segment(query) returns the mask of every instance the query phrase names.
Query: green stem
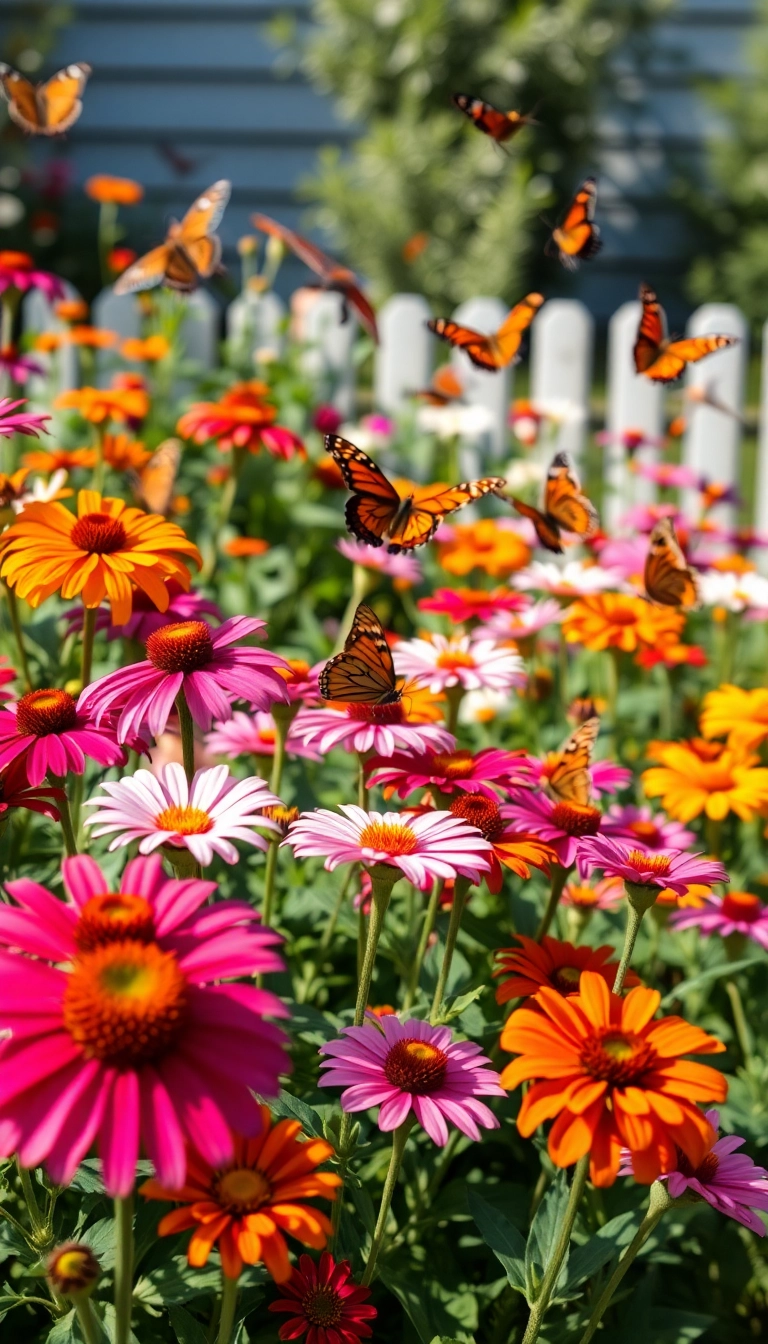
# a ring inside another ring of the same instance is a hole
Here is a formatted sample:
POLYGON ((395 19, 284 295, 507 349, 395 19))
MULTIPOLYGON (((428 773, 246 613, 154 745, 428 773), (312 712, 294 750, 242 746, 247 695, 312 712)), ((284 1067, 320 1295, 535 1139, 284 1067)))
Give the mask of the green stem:
POLYGON ((85 608, 82 635, 81 688, 84 689, 90 684, 92 667, 94 638, 97 608, 85 608))
POLYGON ((45 1231, 45 1223, 37 1199, 31 1174, 29 1170, 22 1166, 18 1158, 15 1159, 30 1222, 37 1242, 45 1231))
POLYGON ((444 880, 436 878, 433 883, 430 899, 424 916, 424 920, 416 952, 410 973, 403 1005, 403 1011, 410 1009, 416 996, 419 978, 429 940, 434 926, 444 880))
POLYGON ((548 931, 554 917, 571 868, 566 868, 559 864, 555 864, 552 869, 551 886, 549 898, 537 930, 535 942, 541 942, 548 931))
POLYGON ((183 764, 188 783, 191 785, 195 772, 195 764, 194 727, 192 717, 182 688, 176 698, 176 707, 178 713, 183 755, 183 764))
POLYGON ((591 1341, 614 1294, 630 1266, 672 1202, 665 1185, 657 1181, 651 1186, 648 1210, 634 1237, 607 1283, 595 1306, 585 1331, 578 1344, 587 1344, 591 1341))
POLYGON ((352 574, 352 591, 340 623, 336 643, 333 650, 334 654, 342 650, 353 623, 355 613, 360 603, 364 601, 376 582, 375 574, 359 563, 354 563, 352 574))
POLYGON ((60 780, 64 796, 58 802, 61 825, 66 853, 69 858, 78 854, 77 844, 69 802, 64 786, 64 780, 60 780))
POLYGON ((75 1301, 75 1308, 85 1344, 99 1344, 101 1337, 101 1331, 91 1303, 90 1298, 80 1296, 75 1301))
POLYGON ((745 1065, 749 1070, 752 1062, 752 1040, 739 989, 735 980, 730 979, 724 984, 729 997, 737 1036, 745 1065))
POLYGON ((407 1118, 394 1132, 391 1156, 372 1242, 362 1281, 363 1286, 370 1284, 384 1237, 390 1208, 402 1161, 409 1133, 414 1121, 414 1115, 410 1112, 407 1118))
POLYGON ((433 999, 430 1016, 430 1023, 435 1026, 438 1021, 452 962, 468 890, 471 884, 470 879, 457 875, 454 885, 454 894, 442 963, 433 999))
POLYGON ((586 1184, 589 1168, 589 1155, 587 1154, 576 1164, 567 1207, 561 1225, 557 1242, 543 1276, 537 1297, 531 1307, 528 1324, 521 1344, 534 1344, 538 1337, 568 1248, 573 1227, 586 1184))
POLYGON ((115 1323, 114 1344, 129 1344, 131 1333, 131 1325, 133 1286, 133 1194, 126 1197, 115 1199, 116 1253, 114 1272, 114 1289, 115 1323))
POLYGON ((455 736, 458 721, 459 709, 465 693, 464 687, 459 683, 455 684, 457 685, 446 687, 445 694, 448 707, 448 712, 446 718, 446 725, 448 732, 455 736))
POLYGON ((28 660, 23 640, 23 631, 18 609, 18 605, 16 595, 12 588, 6 584, 5 589, 8 605, 9 615, 18 651, 22 674, 27 691, 33 690, 28 660))
POLYGON ((376 864, 370 871, 372 882, 372 898, 366 943, 355 1008, 354 1025, 361 1026, 365 1019, 377 949, 386 911, 390 900, 392 887, 402 874, 399 869, 382 864, 376 864))
POLYGON ((627 921, 624 944, 621 959, 617 969, 612 992, 618 995, 622 990, 632 957, 637 936, 644 914, 655 902, 659 892, 659 888, 639 883, 625 882, 628 903, 627 912, 627 921))
POLYGON ((221 1306, 217 1339, 217 1344, 230 1344, 232 1336, 238 1292, 238 1279, 229 1278, 222 1273, 222 1283, 221 1306))
POLYGON ((720 854, 721 844, 722 820, 707 817, 706 822, 706 838, 707 848, 713 857, 718 858, 720 854))
POLYGON ((339 889, 333 909, 320 941, 318 950, 321 955, 327 952, 335 932, 339 916, 351 884, 355 871, 354 864, 348 869, 344 880, 339 889))
POLYGON ((275 881, 278 849, 282 839, 279 834, 271 837, 268 844, 265 869, 264 891, 261 922, 263 927, 271 927, 272 923, 274 907, 275 881))

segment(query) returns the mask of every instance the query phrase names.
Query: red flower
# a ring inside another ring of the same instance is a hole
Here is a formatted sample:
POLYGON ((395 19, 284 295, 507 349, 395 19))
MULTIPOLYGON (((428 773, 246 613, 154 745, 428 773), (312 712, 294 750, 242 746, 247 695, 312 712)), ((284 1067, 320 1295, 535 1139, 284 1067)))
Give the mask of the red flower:
POLYGON ((373 1332, 367 1322, 377 1317, 376 1308, 366 1302, 372 1290, 351 1283, 351 1267, 347 1261, 336 1263, 328 1252, 324 1252, 318 1266, 308 1255, 303 1254, 289 1281, 281 1287, 286 1296, 270 1304, 269 1311, 290 1313, 290 1318, 279 1328, 279 1339, 295 1340, 308 1332, 308 1344, 358 1344, 359 1339, 370 1337, 373 1332))
MULTIPOLYGON (((588 970, 601 976, 609 989, 613 986, 618 963, 612 960, 615 951, 608 944, 595 949, 588 946, 579 946, 547 936, 543 938, 541 944, 521 934, 516 934, 516 941, 521 946, 501 949, 496 952, 497 964, 493 974, 510 976, 497 987, 496 998, 498 1003, 534 995, 545 985, 564 996, 579 993, 582 972, 588 970)), ((624 983, 629 987, 639 983, 637 975, 629 970, 624 983)))

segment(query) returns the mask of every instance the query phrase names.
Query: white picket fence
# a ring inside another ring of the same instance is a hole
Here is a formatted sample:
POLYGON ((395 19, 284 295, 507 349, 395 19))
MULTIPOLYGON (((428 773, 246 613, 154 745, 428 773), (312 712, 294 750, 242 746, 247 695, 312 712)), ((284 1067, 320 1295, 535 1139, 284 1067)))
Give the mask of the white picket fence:
MULTIPOLYGON (((738 486, 749 334, 745 317, 731 304, 707 304, 694 312, 686 328, 690 336, 712 332, 739 336, 739 343, 688 369, 685 387, 701 387, 727 411, 686 399, 682 461, 696 472, 731 486, 738 486)), ((578 462, 590 432, 594 320, 579 300, 552 299, 544 304, 531 329, 529 398, 535 407, 551 414, 558 426, 542 450, 548 456, 555 447, 569 450, 578 462)), ((632 354, 640 313, 639 302, 627 302, 618 309, 609 323, 605 428, 613 439, 604 451, 605 473, 604 524, 611 529, 630 503, 652 503, 656 496, 656 484, 629 471, 628 457, 621 443, 622 432, 642 430, 651 440, 664 437, 668 390, 635 374, 632 354)), ((375 355, 374 399, 377 410, 392 414, 413 405, 412 392, 429 384, 440 344, 425 325, 431 313, 425 298, 416 294, 397 294, 383 305, 378 316, 381 341, 375 355)), ((356 369, 353 346, 358 325, 350 312, 345 322, 339 294, 303 291, 302 320, 306 371, 332 387, 335 404, 347 419, 355 414, 356 369)), ((508 415, 514 393, 515 369, 490 374, 474 367, 463 353, 455 351, 450 355, 464 386, 464 403, 485 408, 489 428, 472 441, 478 457, 489 463, 507 458, 510 442, 508 415)), ((280 297, 271 294, 238 296, 225 313, 225 338, 247 352, 283 349, 288 313, 280 297)), ((215 368, 219 354, 220 310, 211 295, 200 289, 188 299, 188 316, 182 328, 187 357, 206 369, 215 368)), ((751 513, 752 527, 768 536, 768 322, 764 330, 757 476, 751 513)), ((128 337, 140 334, 139 308, 134 296, 119 298, 107 289, 93 302, 93 324, 128 337)), ((461 304, 454 317, 484 332, 496 330, 507 309, 497 298, 479 297, 461 304)), ((22 316, 27 331, 51 330, 59 325, 42 295, 34 291, 26 300, 22 316)), ((57 370, 62 387, 76 385, 78 370, 76 350, 64 349, 57 370)), ((736 521, 733 505, 719 505, 716 516, 728 527, 736 521)))

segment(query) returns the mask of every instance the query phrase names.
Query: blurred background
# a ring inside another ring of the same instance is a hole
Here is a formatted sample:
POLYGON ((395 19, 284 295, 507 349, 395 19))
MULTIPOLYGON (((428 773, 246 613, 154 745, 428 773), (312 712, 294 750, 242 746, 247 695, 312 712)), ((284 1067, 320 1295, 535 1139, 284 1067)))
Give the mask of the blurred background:
MULTIPOLYGON (((166 223, 217 177, 231 178, 235 190, 222 229, 228 273, 220 283, 223 296, 239 288, 238 244, 255 209, 307 230, 363 273, 377 302, 398 290, 423 292, 438 311, 483 292, 513 301, 534 284, 582 298, 602 321, 646 279, 661 290, 675 323, 702 298, 736 301, 755 324, 768 316, 768 11, 743 0, 242 0, 82 0, 75 6, 4 0, 0 22, 2 58, 36 81, 75 60, 93 65, 82 117, 66 137, 32 143, 3 116, 0 176, 0 248, 25 247, 91 297, 99 287, 93 243, 97 207, 81 188, 92 173, 111 173, 135 179, 145 187, 144 201, 122 214, 126 245, 139 250, 160 240, 166 223), (587 172, 598 175, 604 251, 572 280, 541 254, 548 225, 587 172), (535 115, 540 124, 514 139, 508 155, 474 130, 449 102, 457 89, 535 115)), ((282 269, 278 286, 287 293, 307 272, 290 260, 282 269)))

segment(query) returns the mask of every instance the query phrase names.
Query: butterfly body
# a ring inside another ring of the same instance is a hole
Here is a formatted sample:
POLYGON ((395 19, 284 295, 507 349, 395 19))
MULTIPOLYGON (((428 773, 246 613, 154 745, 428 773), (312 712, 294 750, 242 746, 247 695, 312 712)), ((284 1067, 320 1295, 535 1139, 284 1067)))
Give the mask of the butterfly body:
POLYGON ((602 248, 599 229, 594 223, 597 194, 596 179, 588 178, 582 184, 572 200, 561 223, 554 229, 545 250, 556 254, 564 267, 569 270, 577 270, 580 261, 593 258, 602 248))
POLYGON ((594 506, 582 490, 580 481, 569 453, 561 452, 554 457, 550 465, 545 486, 543 509, 538 509, 514 497, 511 502, 517 511, 533 523, 539 542, 547 549, 555 553, 562 553, 561 531, 568 531, 586 539, 593 535, 599 525, 599 516, 594 506))
POLYGON ((9 117, 28 134, 51 136, 65 132, 77 121, 82 110, 82 94, 91 72, 91 66, 82 62, 64 67, 48 80, 36 85, 6 64, 0 64, 0 89, 8 104, 9 117))
POLYGON ((583 807, 589 806, 592 798, 592 786, 590 769, 594 744, 599 731, 600 719, 595 716, 582 723, 570 736, 559 751, 548 756, 545 768, 544 783, 545 791, 556 802, 567 802, 583 807))
POLYGON ((221 255, 221 243, 215 231, 222 218, 231 193, 231 184, 225 180, 219 180, 198 197, 180 222, 171 220, 165 242, 140 258, 121 275, 114 286, 114 293, 122 295, 162 285, 183 292, 192 292, 203 278, 209 278, 219 266, 221 255))
POLYGON ((523 337, 544 301, 543 295, 531 292, 519 303, 513 307, 501 326, 494 334, 486 335, 449 319, 441 318, 429 320, 427 324, 430 330, 454 347, 463 350, 474 365, 487 371, 495 372, 517 361, 523 337))
POLYGON ((345 301, 355 310, 363 327, 377 344, 378 332, 374 309, 364 293, 354 272, 334 260, 308 239, 268 216, 256 213, 252 218, 252 222, 257 229, 283 242, 299 259, 319 276, 325 288, 341 293, 345 301))
POLYGON ((366 603, 360 603, 356 610, 351 629, 342 652, 329 660, 320 674, 319 689, 323 698, 335 702, 383 705, 397 703, 401 698, 401 692, 397 689, 393 660, 382 626, 375 613, 366 603))
POLYGON ((647 595, 653 602, 683 610, 695 610, 700 604, 699 580, 688 564, 677 539, 673 523, 669 518, 663 518, 654 526, 649 539, 649 548, 644 567, 644 584, 647 595))
POLYGON ((525 126, 538 124, 533 118, 513 110, 508 112, 501 111, 482 99, 463 93, 452 94, 452 103, 468 117, 477 128, 497 143, 501 144, 517 135, 525 126))
POLYGON ((639 294, 642 305, 642 312, 633 354, 636 372, 655 382, 667 383, 677 380, 689 364, 698 362, 709 354, 737 343, 738 338, 725 335, 710 335, 677 340, 668 338, 666 332, 666 315, 654 291, 646 284, 641 284, 639 294))

